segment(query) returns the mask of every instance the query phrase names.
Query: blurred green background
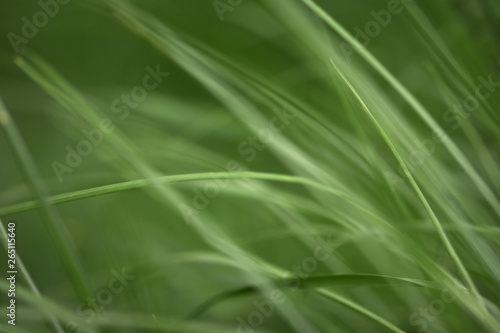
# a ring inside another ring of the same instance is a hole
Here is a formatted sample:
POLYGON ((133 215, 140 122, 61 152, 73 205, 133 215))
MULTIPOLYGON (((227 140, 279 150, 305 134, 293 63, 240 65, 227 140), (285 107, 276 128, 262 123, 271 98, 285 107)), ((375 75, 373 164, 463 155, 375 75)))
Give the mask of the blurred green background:
MULTIPOLYGON (((1 332, 340 332, 496 332, 500 329, 498 252, 500 175, 499 170, 499 23, 500 6, 494 0, 432 1, 241 0, 125 1, 40 1, 56 11, 16 53, 11 33, 23 36, 23 16, 30 22, 43 7, 36 1, 1 2, 0 96, 11 116, 0 138, 0 216, 4 225, 15 220, 17 253, 42 295, 36 299, 24 271, 18 274, 17 325, 12 327, 3 316, 1 332), (110 119, 114 126, 71 171, 57 178, 53 162, 66 164, 67 147, 75 149, 86 138, 82 131, 94 131, 103 119, 110 119), (121 120, 112 103, 142 84, 150 67, 170 74, 121 120), (104 297, 111 280, 124 269, 133 279, 105 305, 93 307, 88 299, 104 297), (286 297, 284 304, 274 304, 270 315, 258 307, 279 289, 286 297), (285 126, 268 141, 262 132, 276 116, 285 126), (337 245, 326 261, 318 260, 315 249, 331 242, 337 245), (302 277, 292 268, 311 257, 316 267, 302 277), (146 179, 138 189, 122 190, 114 184, 146 179), (157 177, 194 174, 181 182, 167 183, 157 177), (95 188, 97 194, 72 200, 72 192, 95 188), (300 277, 301 289, 283 283, 283 276, 300 277), (366 46, 361 51, 341 34, 348 33, 366 46), (443 301, 443 289, 459 295, 450 303, 443 301), (31 207, 43 197, 50 197, 46 208, 31 207), (489 92, 487 99, 476 98, 478 85, 489 92), (431 138, 437 132, 447 135, 446 145, 431 138), (31 160, 18 160, 24 144, 31 160), (227 170, 228 161, 238 161, 239 170, 227 170), (36 170, 31 179, 22 173, 24 169, 36 170), (478 102, 469 112, 463 101, 478 102), (372 35, 366 30, 371 21, 376 28, 372 35), (14 123, 22 140, 12 136, 14 123), (52 204, 54 195, 60 195, 61 203, 52 204), (34 200, 29 208, 17 204, 34 200), (406 165, 415 182, 403 172, 406 165), (375 19, 388 17, 385 26, 375 19), (290 121, 283 121, 283 112, 288 112, 290 121), (253 136, 260 142, 250 147, 253 136)), ((4 250, 0 256, 2 277, 7 257, 4 250)), ((2 288, 2 305, 9 302, 2 288)))

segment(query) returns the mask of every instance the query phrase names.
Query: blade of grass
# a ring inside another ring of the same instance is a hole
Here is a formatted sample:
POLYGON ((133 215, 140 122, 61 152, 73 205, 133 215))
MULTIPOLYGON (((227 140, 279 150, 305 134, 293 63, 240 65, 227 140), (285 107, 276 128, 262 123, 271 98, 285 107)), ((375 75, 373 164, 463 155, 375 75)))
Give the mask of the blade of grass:
MULTIPOLYGON (((337 275, 321 275, 308 277, 300 282, 300 289, 306 289, 322 287, 335 288, 346 288, 390 286, 404 286, 423 287, 437 289, 437 285, 431 282, 422 280, 371 274, 339 274, 337 275)), ((239 289, 224 292, 214 296, 197 307, 189 316, 189 318, 197 318, 218 304, 229 299, 255 294, 258 292, 256 286, 247 286, 239 289)), ((281 280, 276 280, 275 284, 284 288, 293 288, 293 286, 281 280)))
MULTIPOLYGON (((344 193, 330 187, 309 179, 290 175, 284 175, 254 172, 218 172, 215 177, 213 173, 204 173, 181 175, 164 176, 151 179, 143 179, 102 186, 48 197, 46 200, 51 204, 58 204, 119 192, 143 188, 157 184, 165 184, 192 181, 199 181, 217 179, 247 179, 264 180, 297 184, 304 185, 345 199, 356 207, 374 217, 388 228, 394 230, 392 226, 379 217, 377 217, 371 212, 356 203, 344 193)), ((0 208, 0 217, 38 208, 42 205, 37 201, 30 201, 2 208, 0 208)))
POLYGON ((80 299, 83 300, 90 296, 89 289, 83 277, 83 270, 77 255, 74 251, 71 245, 71 241, 64 232, 63 222, 48 200, 49 196, 44 186, 40 181, 40 177, 36 165, 32 159, 29 151, 25 144, 23 139, 19 132, 2 100, 0 98, 0 122, 7 136, 8 141, 26 180, 30 188, 36 197, 45 226, 55 244, 55 247, 72 285, 80 299))

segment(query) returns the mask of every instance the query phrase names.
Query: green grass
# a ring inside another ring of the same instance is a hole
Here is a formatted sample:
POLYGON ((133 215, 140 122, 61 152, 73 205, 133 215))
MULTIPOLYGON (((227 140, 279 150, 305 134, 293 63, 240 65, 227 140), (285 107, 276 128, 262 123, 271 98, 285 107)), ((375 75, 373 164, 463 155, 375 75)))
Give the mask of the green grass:
MULTIPOLYGON (((7 224, 15 220, 17 253, 16 326, 0 321, 0 332, 493 332, 500 332, 500 261, 499 254, 500 134, 500 75, 497 24, 500 8, 494 1, 437 2, 421 1, 367 1, 351 3, 333 0, 236 1, 221 15, 210 0, 156 1, 89 0, 64 4, 16 54, 11 44, 1 49, 0 122, 3 134, 0 140, 0 235, 6 250, 7 224), (391 14, 389 21, 373 33, 365 30, 382 10, 391 14), (142 85, 144 97, 128 102, 122 96, 139 92, 142 85), (364 46, 358 27, 370 41, 364 46), (151 70, 169 74, 155 77, 151 70)), ((30 19, 41 8, 35 3, 16 6, 4 4, 3 30, 23 35, 21 17, 30 19)), ((7 305, 9 285, 4 278, 0 283, 1 303, 7 305)), ((0 269, 7 275, 7 253, 2 251, 0 269)))

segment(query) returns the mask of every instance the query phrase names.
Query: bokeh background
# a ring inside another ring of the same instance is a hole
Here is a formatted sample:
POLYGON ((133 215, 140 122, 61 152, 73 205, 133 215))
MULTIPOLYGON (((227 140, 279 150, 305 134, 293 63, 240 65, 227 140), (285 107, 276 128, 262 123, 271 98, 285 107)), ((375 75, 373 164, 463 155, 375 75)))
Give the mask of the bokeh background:
MULTIPOLYGON (((15 220, 17 253, 27 270, 18 274, 17 325, 13 328, 2 315, 1 332, 497 332, 500 328, 498 251, 500 107, 499 28, 500 5, 492 0, 428 1, 246 0, 90 1, 0 1, 0 97, 11 115, 0 136, 0 216, 4 225, 15 220), (123 120, 112 104, 142 84, 149 68, 169 73, 144 99, 134 101, 123 120), (101 120, 110 119, 114 130, 104 134, 74 168, 67 165, 67 148, 76 149, 86 137, 81 131, 102 131, 101 120), (44 7, 57 11, 15 50, 12 33, 23 37, 23 25, 44 7), (110 282, 125 271, 130 278, 119 292, 111 290, 110 282), (316 249, 334 245, 323 262, 316 249), (57 177, 55 161, 72 169, 57 177), (271 300, 273 291, 287 299, 279 304, 271 300), (477 86, 488 92, 488 98, 478 98, 477 86), (273 118, 284 125, 279 131, 272 130, 273 118), (26 271, 41 293, 35 296, 26 271), (365 45, 356 52, 355 40, 365 45), (286 276, 301 286, 286 283, 286 276), (145 180, 137 186, 127 182, 145 180)), ((1 277, 6 273, 7 253, 0 251, 1 277)), ((8 301, 2 284, 2 307, 8 301)))

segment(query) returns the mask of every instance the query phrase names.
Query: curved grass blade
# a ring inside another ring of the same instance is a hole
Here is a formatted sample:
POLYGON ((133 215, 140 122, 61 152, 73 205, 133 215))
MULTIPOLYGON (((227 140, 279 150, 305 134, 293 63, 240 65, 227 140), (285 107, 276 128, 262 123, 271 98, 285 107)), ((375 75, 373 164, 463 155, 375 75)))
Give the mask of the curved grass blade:
MULTIPOLYGON (((300 280, 300 284, 299 289, 313 289, 322 287, 335 288, 377 287, 384 286, 388 287, 397 286, 401 286, 422 287, 436 289, 438 288, 437 284, 429 281, 414 279, 371 274, 340 274, 338 275, 321 275, 313 276, 300 280)), ((187 318, 197 318, 214 306, 229 299, 236 298, 258 293, 258 288, 254 286, 248 286, 238 289, 229 291, 216 295, 203 303, 194 310, 187 318)), ((276 285, 286 289, 297 288, 291 282, 286 280, 275 280, 276 285)))
MULTIPOLYGON (((194 181, 200 181, 216 179, 247 179, 264 180, 298 184, 308 186, 318 190, 332 194, 345 199, 364 211, 369 212, 364 208, 362 208, 356 204, 344 193, 330 187, 309 179, 290 175, 285 175, 255 172, 218 172, 217 174, 211 173, 200 173, 180 175, 164 176, 152 179, 143 179, 102 186, 48 197, 47 200, 50 204, 58 204, 104 195, 119 192, 144 188, 156 184, 164 184, 194 181)), ((5 216, 41 207, 39 201, 28 201, 23 203, 17 204, 2 208, 0 208, 0 216, 5 216)))

